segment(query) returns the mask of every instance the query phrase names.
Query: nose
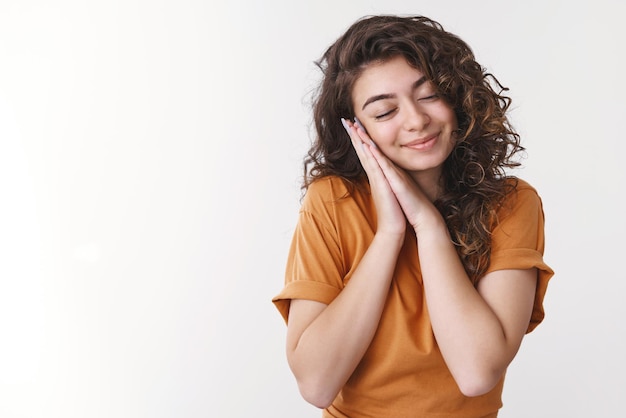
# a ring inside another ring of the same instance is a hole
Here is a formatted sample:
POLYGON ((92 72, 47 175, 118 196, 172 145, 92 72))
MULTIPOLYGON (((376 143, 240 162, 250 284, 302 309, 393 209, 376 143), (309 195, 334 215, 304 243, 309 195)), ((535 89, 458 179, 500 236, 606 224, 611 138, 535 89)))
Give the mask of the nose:
POLYGON ((421 107, 419 103, 412 102, 405 105, 404 124, 404 128, 408 131, 414 132, 416 131, 420 131, 427 127, 431 120, 431 119, 427 112, 421 107))

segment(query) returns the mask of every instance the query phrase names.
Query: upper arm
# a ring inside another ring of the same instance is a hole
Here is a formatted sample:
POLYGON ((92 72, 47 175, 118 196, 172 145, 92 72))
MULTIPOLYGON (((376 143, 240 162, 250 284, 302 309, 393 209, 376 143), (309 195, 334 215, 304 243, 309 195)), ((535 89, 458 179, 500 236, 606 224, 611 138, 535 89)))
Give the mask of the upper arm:
POLYGON ((480 280, 477 287, 479 293, 498 319, 502 327, 507 346, 509 360, 510 362, 520 346, 522 339, 528 328, 534 304, 537 284, 537 268, 513 269, 492 271, 480 280))
POLYGON ((535 190, 523 181, 519 179, 516 191, 510 194, 498 212, 498 222, 492 232, 492 250, 489 271, 479 283, 479 292, 500 318, 500 311, 507 308, 507 304, 515 304, 518 311, 523 298, 526 298, 526 306, 530 305, 531 319, 526 325, 525 333, 532 331, 544 318, 543 300, 547 289, 547 285, 554 272, 543 260, 545 242, 543 205, 541 199, 535 190), (525 287, 520 278, 520 274, 527 277, 525 287), (523 271, 532 271, 532 273, 520 273, 523 271), (532 292, 532 302, 528 300, 532 292), (500 296, 500 289, 505 292, 500 296), (514 281, 508 280, 509 275, 514 281), (496 293, 495 297, 489 294, 496 293))

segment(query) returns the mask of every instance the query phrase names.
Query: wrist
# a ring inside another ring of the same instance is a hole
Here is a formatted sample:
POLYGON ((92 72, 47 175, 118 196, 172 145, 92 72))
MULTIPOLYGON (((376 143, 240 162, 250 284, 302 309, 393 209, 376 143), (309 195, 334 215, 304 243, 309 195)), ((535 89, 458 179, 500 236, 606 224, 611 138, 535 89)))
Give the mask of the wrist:
POLYGON ((415 233, 418 238, 425 239, 429 237, 444 237, 448 240, 450 239, 450 235, 446 224, 442 216, 438 212, 429 217, 420 221, 413 226, 415 233))
POLYGON ((402 231, 395 231, 377 230, 374 236, 374 241, 382 245, 400 248, 404 242, 406 231, 406 229, 402 231))

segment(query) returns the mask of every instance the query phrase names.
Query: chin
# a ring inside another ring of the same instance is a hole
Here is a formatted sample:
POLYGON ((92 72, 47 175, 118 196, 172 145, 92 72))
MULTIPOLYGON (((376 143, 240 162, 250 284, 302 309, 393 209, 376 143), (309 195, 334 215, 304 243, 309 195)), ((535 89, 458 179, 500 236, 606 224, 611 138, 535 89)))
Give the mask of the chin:
POLYGON ((401 167, 407 171, 412 172, 419 172, 437 170, 441 170, 443 166, 445 160, 441 160, 437 159, 436 161, 428 162, 424 162, 409 164, 401 167))

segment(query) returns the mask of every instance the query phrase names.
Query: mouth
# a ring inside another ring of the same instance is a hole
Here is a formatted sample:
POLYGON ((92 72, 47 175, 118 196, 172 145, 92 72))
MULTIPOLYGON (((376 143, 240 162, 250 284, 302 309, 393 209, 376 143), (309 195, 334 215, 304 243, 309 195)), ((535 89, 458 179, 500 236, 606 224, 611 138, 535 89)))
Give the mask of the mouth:
POLYGON ((431 136, 415 140, 403 145, 405 147, 417 150, 427 150, 433 147, 437 140, 440 134, 436 134, 431 136))

